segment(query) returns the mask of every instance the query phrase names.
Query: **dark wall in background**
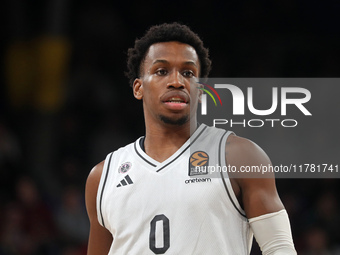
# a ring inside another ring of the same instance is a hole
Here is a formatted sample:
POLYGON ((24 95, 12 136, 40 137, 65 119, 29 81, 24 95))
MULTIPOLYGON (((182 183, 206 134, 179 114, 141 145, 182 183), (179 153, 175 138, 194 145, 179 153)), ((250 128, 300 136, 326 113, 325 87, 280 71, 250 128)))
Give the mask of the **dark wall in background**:
MULTIPOLYGON (((340 1, 281 0, 277 1, 126 1, 120 2, 97 0, 78 1, 58 0, 41 1, 5 0, 2 10, 1 42, 0 111, 0 254, 85 254, 88 226, 84 204, 84 188, 87 176, 92 167, 105 158, 106 154, 136 139, 144 133, 142 104, 134 99, 127 80, 124 76, 127 49, 133 46, 136 37, 141 37, 146 29, 155 24, 177 21, 190 26, 203 40, 210 53, 213 62, 212 77, 338 77, 340 73, 340 48, 339 19, 340 1)), ((309 254, 310 250, 319 251, 339 252, 339 181, 335 179, 279 179, 277 184, 280 195, 290 215, 295 243, 300 254, 309 254)), ((320 124, 307 127, 310 134, 320 132, 320 124)), ((268 137, 250 137, 257 142, 268 137)), ((334 126, 329 132, 336 134, 338 127, 334 126)), ((314 147, 304 146, 305 154, 314 147)), ((308 141, 298 140, 299 147, 308 141)), ((333 145, 331 153, 340 148, 333 145)), ((255 247, 253 254, 260 254, 255 247)))

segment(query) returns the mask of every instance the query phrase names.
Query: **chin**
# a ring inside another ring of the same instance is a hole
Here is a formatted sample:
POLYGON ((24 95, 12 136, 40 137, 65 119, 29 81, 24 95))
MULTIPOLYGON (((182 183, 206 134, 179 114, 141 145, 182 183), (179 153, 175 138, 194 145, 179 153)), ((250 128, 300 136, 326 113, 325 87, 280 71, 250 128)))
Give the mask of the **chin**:
POLYGON ((161 115, 159 116, 161 121, 166 124, 176 125, 179 126, 183 125, 189 121, 189 116, 187 115, 179 117, 169 117, 167 116, 161 115))

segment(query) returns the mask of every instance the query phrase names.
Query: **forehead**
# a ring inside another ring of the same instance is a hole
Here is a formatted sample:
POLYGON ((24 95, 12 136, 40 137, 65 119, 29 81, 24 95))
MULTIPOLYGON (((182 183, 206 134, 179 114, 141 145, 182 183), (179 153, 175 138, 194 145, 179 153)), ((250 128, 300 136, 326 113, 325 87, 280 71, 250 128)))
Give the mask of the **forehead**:
POLYGON ((145 60, 145 64, 152 64, 153 61, 157 59, 164 59, 170 61, 180 61, 178 62, 194 61, 197 65, 198 67, 199 63, 199 59, 197 54, 194 48, 191 46, 187 44, 182 43, 173 41, 174 42, 163 42, 152 44, 149 49, 146 55, 145 60))

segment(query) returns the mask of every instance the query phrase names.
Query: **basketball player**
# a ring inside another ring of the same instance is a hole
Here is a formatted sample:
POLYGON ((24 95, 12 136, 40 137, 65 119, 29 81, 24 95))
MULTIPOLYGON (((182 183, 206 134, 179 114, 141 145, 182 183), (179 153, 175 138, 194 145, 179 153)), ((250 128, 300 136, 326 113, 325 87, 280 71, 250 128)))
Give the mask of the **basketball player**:
POLYGON ((211 62, 200 38, 186 26, 175 23, 152 27, 141 39, 135 41, 135 47, 128 52, 128 76, 133 86, 133 93, 136 99, 142 100, 145 120, 146 134, 135 142, 108 155, 104 161, 95 166, 89 175, 86 186, 86 204, 91 225, 88 248, 88 255, 117 254, 158 254, 187 255, 250 254, 253 233, 263 254, 284 255, 296 254, 292 240, 289 219, 277 193, 273 176, 265 176, 271 178, 253 178, 229 176, 222 172, 219 178, 210 178, 207 173, 195 173, 190 167, 197 161, 209 161, 209 165, 256 166, 271 164, 265 152, 254 143, 224 130, 197 124, 196 113, 201 91, 194 85, 198 77, 207 77, 211 62))

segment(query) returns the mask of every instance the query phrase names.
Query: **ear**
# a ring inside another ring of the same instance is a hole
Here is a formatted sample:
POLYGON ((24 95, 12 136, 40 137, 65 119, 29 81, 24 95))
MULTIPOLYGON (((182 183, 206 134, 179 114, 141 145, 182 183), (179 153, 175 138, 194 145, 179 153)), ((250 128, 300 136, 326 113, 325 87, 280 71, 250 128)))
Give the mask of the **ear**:
POLYGON ((143 87, 142 80, 140 78, 136 78, 134 81, 133 86, 133 93, 135 98, 139 100, 142 100, 143 96, 143 87))

